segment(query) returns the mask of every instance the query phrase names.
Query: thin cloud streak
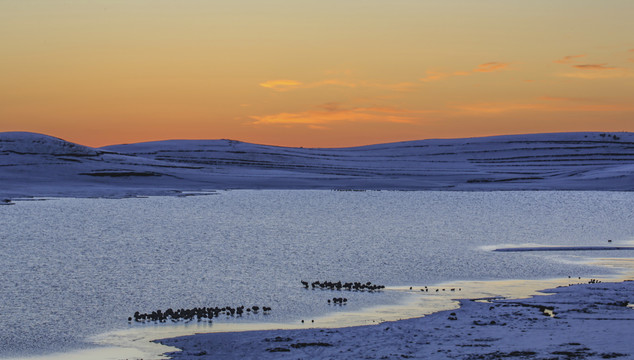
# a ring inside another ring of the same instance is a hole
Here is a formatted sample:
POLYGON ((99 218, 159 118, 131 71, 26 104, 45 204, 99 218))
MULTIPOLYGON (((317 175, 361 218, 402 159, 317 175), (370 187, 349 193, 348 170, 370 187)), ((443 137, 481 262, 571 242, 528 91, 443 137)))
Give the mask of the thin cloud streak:
POLYGON ((317 130, 327 130, 331 124, 347 122, 368 123, 388 123, 408 125, 416 124, 425 119, 424 115, 434 114, 434 118, 451 118, 469 116, 495 116, 511 113, 534 112, 634 112, 634 106, 627 104, 606 104, 600 99, 565 97, 543 96, 538 99, 542 102, 500 102, 478 103, 457 105, 440 110, 411 110, 388 107, 356 107, 348 108, 342 107, 340 103, 326 103, 309 110, 297 112, 286 112, 261 116, 250 116, 253 121, 249 124, 260 126, 268 125, 289 127, 294 126, 303 126, 317 130))
POLYGON ((419 79, 422 82, 429 82, 436 81, 451 77, 460 76, 468 76, 472 74, 469 72, 465 72, 457 71, 459 72, 446 73, 430 70, 426 71, 427 76, 419 79))
POLYGON ((588 64, 576 65, 572 65, 572 67, 583 70, 610 70, 619 69, 616 67, 605 66, 608 64, 606 63, 602 63, 604 64, 588 64))
MULTIPOLYGON (((328 79, 307 83, 294 80, 284 79, 271 80, 260 83, 259 86, 280 92, 284 92, 302 89, 312 89, 327 86, 333 86, 349 88, 367 88, 378 89, 397 92, 409 92, 414 91, 420 87, 419 84, 410 82, 390 83, 382 83, 367 81, 349 81, 334 78, 336 79, 328 79)), ((426 71, 427 76, 418 80, 421 82, 430 82, 458 76, 469 76, 476 73, 489 73, 507 69, 510 63, 492 62, 478 65, 475 69, 468 71, 457 71, 448 73, 431 70, 426 71)))
POLYGON ((407 92, 412 91, 419 87, 418 84, 409 82, 393 83, 381 83, 366 81, 355 82, 338 79, 327 79, 309 83, 304 83, 293 80, 271 80, 258 84, 262 87, 281 92, 303 89, 311 89, 329 86, 333 86, 347 88, 369 88, 400 92, 407 92))
POLYGON ((571 63, 575 61, 575 59, 581 58, 587 56, 584 54, 580 54, 582 55, 573 55, 565 56, 561 59, 553 61, 554 63, 563 64, 567 64, 571 63))
POLYGON ((328 103, 319 106, 315 109, 294 113, 280 113, 271 115, 259 116, 251 116, 251 119, 256 120, 250 124, 257 125, 303 125, 318 129, 323 129, 325 124, 340 122, 358 122, 412 124, 418 120, 421 112, 400 109, 389 107, 365 107, 343 108, 337 103, 328 103))
POLYGON ((508 63, 492 62, 488 62, 490 63, 486 63, 478 65, 479 66, 472 71, 475 72, 483 72, 485 73, 498 71, 506 69, 510 64, 508 63))
POLYGON ((507 69, 510 63, 493 62, 481 64, 474 69, 470 71, 443 72, 432 70, 426 70, 426 77, 418 79, 423 82, 430 82, 437 81, 453 77, 464 76, 469 76, 478 73, 489 73, 503 70, 507 69))
POLYGON ((282 92, 292 90, 299 87, 303 85, 302 83, 297 81, 291 80, 285 80, 271 80, 258 84, 262 87, 268 88, 273 90, 282 92))

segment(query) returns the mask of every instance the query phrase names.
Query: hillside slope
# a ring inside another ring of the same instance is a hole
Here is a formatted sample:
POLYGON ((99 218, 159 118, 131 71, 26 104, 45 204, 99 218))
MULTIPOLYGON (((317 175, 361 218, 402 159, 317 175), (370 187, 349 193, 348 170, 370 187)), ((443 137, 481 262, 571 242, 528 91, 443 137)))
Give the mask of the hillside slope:
POLYGON ((13 132, 0 134, 0 197, 41 196, 128 196, 171 193, 175 191, 225 189, 380 189, 427 190, 634 190, 634 133, 564 133, 498 136, 477 138, 424 140, 335 149, 293 148, 252 144, 229 140, 175 140, 111 146, 98 149, 86 147, 41 134, 13 132))

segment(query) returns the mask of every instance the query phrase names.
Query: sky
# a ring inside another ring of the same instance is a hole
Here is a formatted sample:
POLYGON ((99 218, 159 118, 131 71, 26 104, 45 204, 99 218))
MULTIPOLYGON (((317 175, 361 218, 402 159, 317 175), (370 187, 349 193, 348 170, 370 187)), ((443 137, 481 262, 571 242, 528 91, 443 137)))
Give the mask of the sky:
POLYGON ((433 138, 450 138, 529 133, 577 131, 634 131, 634 1, 630 0, 266 0, 88 0, 0 0, 0 131, 29 131, 43 133, 91 146, 171 139, 230 139, 281 146, 339 147, 433 138))

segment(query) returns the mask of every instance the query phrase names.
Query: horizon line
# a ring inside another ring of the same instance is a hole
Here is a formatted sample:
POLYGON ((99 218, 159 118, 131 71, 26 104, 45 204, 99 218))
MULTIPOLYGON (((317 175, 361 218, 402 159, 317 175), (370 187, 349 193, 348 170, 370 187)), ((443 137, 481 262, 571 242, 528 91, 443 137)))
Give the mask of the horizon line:
POLYGON ((171 138, 156 140, 146 140, 135 142, 130 142, 118 143, 100 146, 95 146, 87 145, 60 137, 58 136, 40 132, 19 130, 14 131, 0 131, 0 138, 2 134, 15 133, 21 133, 45 136, 55 138, 70 143, 91 148, 98 149, 113 146, 120 146, 163 142, 178 141, 223 141, 236 142, 248 144, 274 147, 287 148, 325 149, 355 148, 369 146, 393 144, 422 141, 445 140, 453 140, 474 139, 491 138, 509 136, 551 135, 560 134, 598 134, 602 133, 609 134, 630 134, 634 132, 621 130, 619 131, 607 131, 603 130, 599 131, 570 131, 548 132, 516 133, 511 133, 477 136, 455 137, 439 137, 423 138, 372 143, 368 143, 363 145, 339 146, 326 146, 322 147, 277 145, 253 142, 227 138, 171 138))

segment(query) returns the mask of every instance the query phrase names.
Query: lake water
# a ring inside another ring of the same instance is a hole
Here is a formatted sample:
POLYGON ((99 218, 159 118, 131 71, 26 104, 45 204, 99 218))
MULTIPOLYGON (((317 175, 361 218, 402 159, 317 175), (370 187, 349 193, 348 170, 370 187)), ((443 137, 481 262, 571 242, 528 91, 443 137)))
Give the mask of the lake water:
POLYGON ((625 244, 634 240, 634 192, 453 192, 225 191, 209 196, 114 199, 56 199, 18 202, 15 206, 0 206, 0 357, 38 355, 94 347, 86 338, 109 331, 150 326, 126 322, 135 311, 147 312, 158 309, 215 306, 260 305, 274 308, 269 315, 258 314, 236 319, 222 319, 217 322, 295 322, 337 312, 361 310, 370 306, 400 302, 403 292, 385 291, 376 293, 315 291, 303 289, 299 280, 361 281, 393 286, 421 286, 461 280, 540 279, 573 276, 589 277, 610 273, 611 269, 589 264, 586 257, 632 256, 631 252, 498 253, 489 250, 502 245, 590 245, 625 244), (347 306, 329 306, 326 299, 345 295, 349 300, 347 306))

